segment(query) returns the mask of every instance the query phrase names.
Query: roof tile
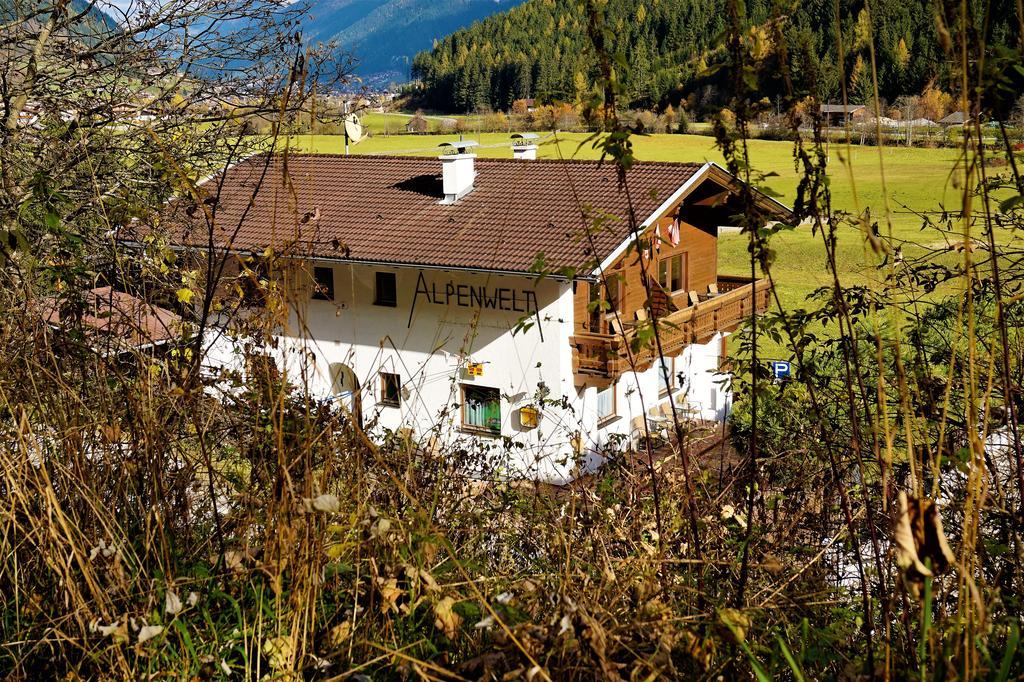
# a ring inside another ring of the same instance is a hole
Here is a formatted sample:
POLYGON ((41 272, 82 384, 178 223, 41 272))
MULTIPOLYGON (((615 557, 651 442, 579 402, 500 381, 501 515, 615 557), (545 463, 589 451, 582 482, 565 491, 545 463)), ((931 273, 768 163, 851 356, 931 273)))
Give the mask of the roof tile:
MULTIPOLYGON (((604 256, 628 237, 628 206, 631 198, 638 221, 646 219, 675 191, 700 170, 702 163, 638 163, 626 173, 628 192, 618 184, 613 164, 585 161, 475 159, 475 189, 452 205, 441 204, 441 163, 435 158, 318 155, 258 156, 249 159, 202 186, 209 195, 222 187, 214 212, 216 243, 241 251, 262 252, 268 245, 280 250, 293 245, 312 256, 381 262, 528 272, 540 252, 551 266, 581 267, 591 261, 586 229, 591 229, 595 251, 604 256), (595 212, 614 216, 607 221, 594 223, 595 212)), ((174 243, 199 246, 207 243, 209 233, 202 212, 183 199, 170 203, 162 223, 174 243)))

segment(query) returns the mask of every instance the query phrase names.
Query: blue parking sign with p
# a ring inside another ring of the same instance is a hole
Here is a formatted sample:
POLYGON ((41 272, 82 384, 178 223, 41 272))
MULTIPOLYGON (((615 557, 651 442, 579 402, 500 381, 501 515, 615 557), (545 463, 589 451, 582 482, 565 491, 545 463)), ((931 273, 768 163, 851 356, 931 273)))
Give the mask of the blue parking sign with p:
POLYGON ((777 380, 787 379, 791 377, 791 363, 787 361, 772 361, 770 363, 773 376, 777 380))

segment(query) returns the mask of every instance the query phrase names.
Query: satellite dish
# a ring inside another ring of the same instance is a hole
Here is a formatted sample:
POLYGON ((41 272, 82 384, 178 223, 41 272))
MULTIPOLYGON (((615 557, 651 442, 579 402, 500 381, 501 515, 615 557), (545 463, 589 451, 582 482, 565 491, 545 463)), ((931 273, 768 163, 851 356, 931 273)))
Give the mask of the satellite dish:
POLYGON ((363 128, 357 115, 353 113, 346 116, 344 120, 346 138, 353 144, 356 144, 364 138, 364 133, 363 128))

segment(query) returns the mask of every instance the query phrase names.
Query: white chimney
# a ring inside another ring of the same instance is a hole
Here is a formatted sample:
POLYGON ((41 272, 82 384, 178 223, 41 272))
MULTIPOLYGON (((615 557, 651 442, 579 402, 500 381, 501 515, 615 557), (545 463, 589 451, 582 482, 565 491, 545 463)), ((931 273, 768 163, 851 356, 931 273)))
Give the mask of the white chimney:
POLYGON ((439 157, 442 162, 442 177, 443 191, 445 196, 441 203, 450 204, 455 202, 470 192, 474 186, 475 174, 474 164, 475 154, 467 151, 478 145, 477 141, 460 141, 438 145, 445 149, 445 153, 439 157))
POLYGON ((513 158, 520 160, 535 160, 537 157, 537 145, 535 141, 539 136, 535 133, 517 133, 512 135, 512 141, 513 158))

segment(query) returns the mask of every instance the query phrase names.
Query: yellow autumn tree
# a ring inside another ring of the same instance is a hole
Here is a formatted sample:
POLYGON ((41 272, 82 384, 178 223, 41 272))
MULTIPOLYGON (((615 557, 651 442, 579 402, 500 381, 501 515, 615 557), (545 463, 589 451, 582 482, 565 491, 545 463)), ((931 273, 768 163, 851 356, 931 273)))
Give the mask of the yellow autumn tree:
POLYGON ((574 83, 575 97, 577 101, 581 101, 586 98, 589 86, 586 78, 581 71, 577 71, 574 75, 574 83))
POLYGON ((750 28, 747 38, 748 50, 751 57, 756 61, 761 61, 768 57, 772 49, 772 40, 768 31, 763 26, 754 26, 750 28))
POLYGON ((872 38, 872 30, 870 16, 866 8, 861 10, 858 16, 855 28, 854 35, 855 40, 854 47, 858 49, 868 47, 872 38))
POLYGON ((906 68, 909 62, 910 54, 905 39, 901 37, 896 46, 894 52, 895 60, 901 70, 906 68))
POLYGON ((944 92, 935 86, 934 82, 930 82, 925 88, 919 100, 919 109, 923 117, 934 121, 938 121, 944 117, 952 110, 953 104, 953 99, 951 95, 944 92))

